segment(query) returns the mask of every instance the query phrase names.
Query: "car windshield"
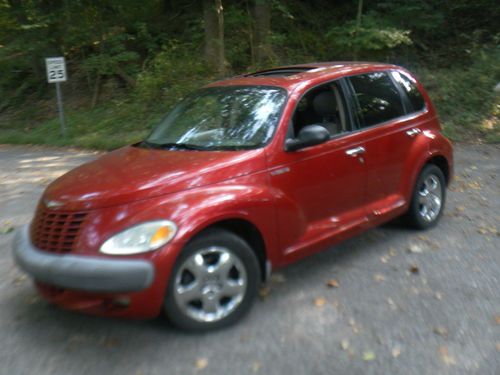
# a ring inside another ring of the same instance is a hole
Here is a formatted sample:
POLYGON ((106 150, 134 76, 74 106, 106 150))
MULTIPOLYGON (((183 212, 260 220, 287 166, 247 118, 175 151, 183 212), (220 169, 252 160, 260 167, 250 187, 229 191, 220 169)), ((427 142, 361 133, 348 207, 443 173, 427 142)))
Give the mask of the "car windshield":
POLYGON ((233 150, 257 148, 264 145, 272 138, 287 96, 285 90, 277 87, 251 86, 227 86, 201 89, 180 102, 157 126, 154 130, 140 146, 146 147, 193 150, 233 150))

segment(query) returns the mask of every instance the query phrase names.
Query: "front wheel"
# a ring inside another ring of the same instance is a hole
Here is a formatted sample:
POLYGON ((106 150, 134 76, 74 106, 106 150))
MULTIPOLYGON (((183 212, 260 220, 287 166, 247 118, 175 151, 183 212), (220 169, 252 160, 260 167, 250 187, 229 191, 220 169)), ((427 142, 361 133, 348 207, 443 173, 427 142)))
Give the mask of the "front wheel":
POLYGON ((259 266, 255 254, 247 243, 235 234, 221 229, 212 229, 192 240, 181 253, 174 267, 167 290, 164 307, 168 317, 173 324, 180 328, 193 331, 203 331, 225 327, 237 321, 249 310, 257 293, 260 280, 259 266))
POLYGON ((411 203, 408 211, 406 215, 407 220, 411 226, 420 229, 426 229, 436 225, 442 214, 444 207, 446 195, 446 191, 445 178, 440 168, 435 165, 429 164, 424 167, 419 176, 415 185, 411 203))

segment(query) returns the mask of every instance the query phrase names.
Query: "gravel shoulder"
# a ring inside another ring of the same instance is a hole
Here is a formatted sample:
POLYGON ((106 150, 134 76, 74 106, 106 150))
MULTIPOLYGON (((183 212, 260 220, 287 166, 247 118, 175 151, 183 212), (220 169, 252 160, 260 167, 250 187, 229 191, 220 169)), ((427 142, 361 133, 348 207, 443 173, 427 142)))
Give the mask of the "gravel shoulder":
POLYGON ((130 321, 99 318, 65 311, 49 305, 38 298, 29 279, 13 265, 10 249, 13 234, 8 230, 29 222, 40 194, 49 182, 66 171, 98 155, 87 151, 0 145, 0 337, 0 374, 18 375, 25 374, 49 375, 70 374, 144 375, 177 374, 419 374, 500 374, 500 147, 496 145, 460 145, 455 146, 456 177, 449 192, 445 214, 437 228, 424 232, 412 231, 393 223, 366 233, 275 273, 251 312, 240 324, 225 330, 207 334, 186 334, 173 329, 161 319, 149 321, 130 321))

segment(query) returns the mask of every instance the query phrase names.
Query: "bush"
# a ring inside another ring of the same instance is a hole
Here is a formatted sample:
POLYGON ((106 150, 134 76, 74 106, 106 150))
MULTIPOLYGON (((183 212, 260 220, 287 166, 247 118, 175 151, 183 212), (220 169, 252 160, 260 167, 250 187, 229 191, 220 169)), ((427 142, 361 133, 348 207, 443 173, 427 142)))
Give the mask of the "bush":
POLYGON ((173 40, 168 46, 164 46, 161 51, 145 64, 145 67, 138 77, 137 86, 134 91, 133 95, 136 101, 149 105, 160 103, 166 107, 169 107, 189 92, 203 85, 212 79, 206 67, 201 58, 197 55, 198 49, 191 45, 173 40))
POLYGON ((492 141, 498 140, 500 128, 499 121, 500 95, 494 92, 494 87, 500 80, 500 67, 498 63, 500 56, 500 48, 486 48, 474 52, 473 64, 466 66, 458 66, 448 69, 432 70, 428 68, 416 69, 424 83, 439 113, 445 131, 452 139, 459 140, 479 136, 483 136, 492 141))

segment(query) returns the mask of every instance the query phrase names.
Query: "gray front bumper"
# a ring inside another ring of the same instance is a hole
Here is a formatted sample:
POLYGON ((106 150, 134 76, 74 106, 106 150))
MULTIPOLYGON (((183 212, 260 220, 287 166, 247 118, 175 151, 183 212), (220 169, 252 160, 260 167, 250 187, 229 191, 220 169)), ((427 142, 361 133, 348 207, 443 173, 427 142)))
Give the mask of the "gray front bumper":
POLYGON ((154 266, 149 262, 144 260, 114 259, 68 254, 54 254, 42 251, 33 246, 29 238, 28 224, 17 230, 13 243, 13 252, 15 260, 21 269, 38 281, 59 287, 90 292, 101 292, 118 293, 140 291, 150 286, 154 278, 154 266))

